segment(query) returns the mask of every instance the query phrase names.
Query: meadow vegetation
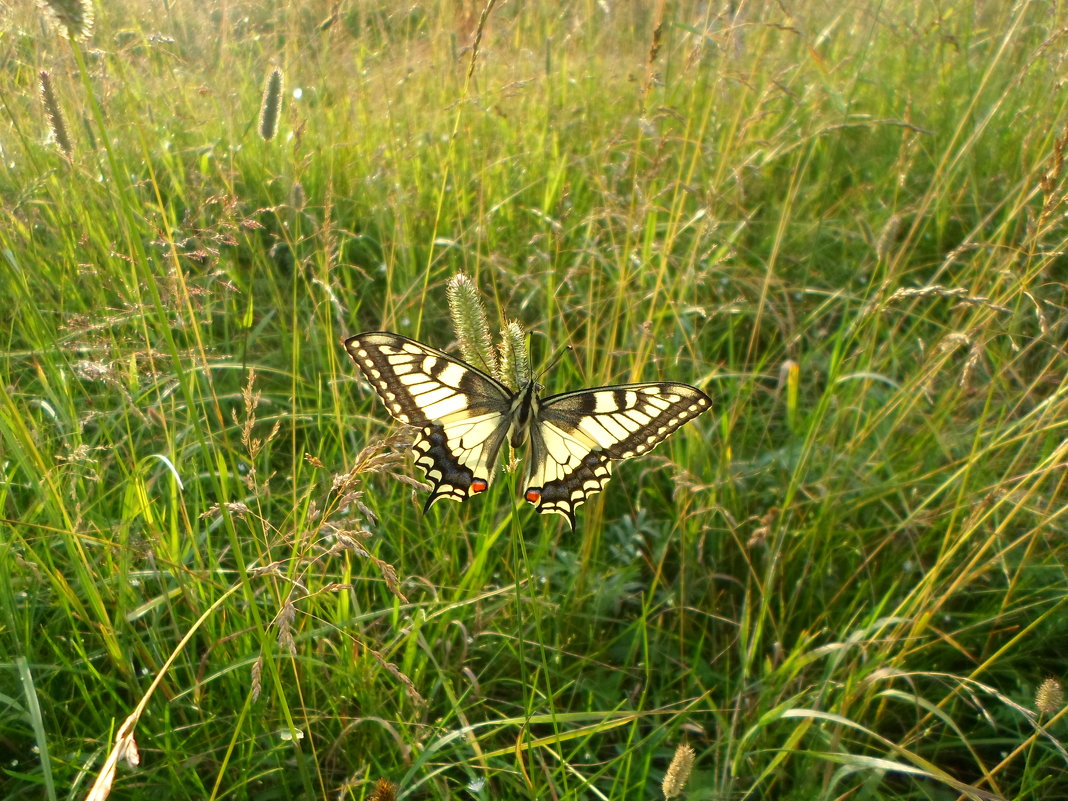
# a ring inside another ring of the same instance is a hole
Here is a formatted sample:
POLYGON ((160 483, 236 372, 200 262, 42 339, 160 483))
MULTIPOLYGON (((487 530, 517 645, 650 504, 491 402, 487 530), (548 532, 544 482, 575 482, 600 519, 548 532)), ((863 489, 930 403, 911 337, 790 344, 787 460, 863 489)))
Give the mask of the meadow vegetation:
POLYGON ((80 42, 57 34, 31 4, 8 5, 0 24, 0 287, 5 306, 0 358, 0 795, 6 799, 80 799, 114 767, 111 799, 662 799, 1056 799, 1068 797, 1063 684, 1068 656, 1068 354, 1067 11, 1061 2, 852 1, 473 3, 468 0, 169 3, 100 2, 93 32, 80 42), (462 270, 484 291, 492 316, 528 329, 534 368, 565 343, 575 349, 544 378, 549 392, 630 380, 684 380, 709 392, 715 407, 647 457, 625 463, 569 530, 561 517, 534 515, 506 470, 481 497, 423 512, 403 436, 347 359, 341 338, 382 328, 450 348, 445 283, 462 270), (274 124, 260 112, 265 90, 280 97, 274 124))

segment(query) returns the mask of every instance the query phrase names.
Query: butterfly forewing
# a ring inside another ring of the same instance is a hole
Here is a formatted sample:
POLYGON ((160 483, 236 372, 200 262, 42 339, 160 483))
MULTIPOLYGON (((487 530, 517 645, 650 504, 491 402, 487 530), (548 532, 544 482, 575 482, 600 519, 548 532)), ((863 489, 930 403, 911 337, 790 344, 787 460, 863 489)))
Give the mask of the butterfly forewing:
POLYGON ((514 394, 493 378, 443 352, 390 332, 373 332, 354 336, 345 341, 346 349, 396 419, 417 428, 419 432, 412 446, 416 463, 434 486, 425 509, 442 497, 460 501, 487 488, 501 446, 508 432, 510 403, 514 394))
POLYGON ((531 434, 531 447, 525 496, 541 512, 554 512, 565 516, 574 528, 574 509, 591 495, 602 490, 611 475, 612 461, 645 454, 685 423, 709 408, 711 401, 706 394, 689 385, 674 383, 649 383, 614 386, 566 393, 544 399, 531 434))

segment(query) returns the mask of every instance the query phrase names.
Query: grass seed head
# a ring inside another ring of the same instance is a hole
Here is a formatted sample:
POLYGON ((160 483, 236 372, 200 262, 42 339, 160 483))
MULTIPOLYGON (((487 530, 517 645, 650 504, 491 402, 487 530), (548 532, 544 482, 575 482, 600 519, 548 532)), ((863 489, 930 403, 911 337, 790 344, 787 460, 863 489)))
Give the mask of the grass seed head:
POLYGON ((41 95, 47 119, 55 142, 65 156, 70 156, 72 148, 63 115, 54 92, 50 75, 46 70, 39 73, 41 95))
POLYGON ((500 372, 490 335, 487 314, 478 291, 474 284, 466 274, 461 272, 457 274, 449 281, 446 292, 453 324, 459 340, 463 357, 474 366, 496 377, 500 378, 500 372))
POLYGON ((1035 706, 1039 713, 1045 716, 1051 716, 1060 712, 1064 705, 1064 694, 1063 687, 1057 679, 1051 677, 1044 680, 1040 685, 1036 693, 1035 706))
POLYGON ((673 758, 665 775, 662 786, 665 799, 671 799, 681 794, 685 788, 694 765, 695 753, 691 747, 685 744, 680 744, 677 748, 673 758))
POLYGON ((508 323, 502 330, 499 346, 499 367, 500 377, 503 382, 514 390, 518 390, 528 381, 531 375, 529 362, 525 344, 525 335, 523 329, 519 323, 513 321, 508 323))
POLYGON ((275 136, 281 108, 281 101, 283 82, 283 75, 280 69, 275 68, 270 73, 265 81, 260 111, 259 128, 260 135, 265 141, 269 141, 275 136))
POLYGON ((380 778, 376 783, 375 787, 368 801, 395 801, 396 797, 396 785, 386 779, 380 778))
POLYGON ((292 631, 293 624, 296 616, 296 609, 291 601, 286 601, 276 616, 274 623, 277 628, 277 641, 281 647, 287 651, 290 655, 296 655, 297 651, 292 631))
POLYGON ((262 654, 254 663, 251 670, 251 686, 250 690, 253 701, 259 700, 262 689, 262 677, 263 659, 262 654))
POLYGON ((62 35, 74 40, 87 40, 92 32, 94 21, 94 13, 92 4, 90 0, 38 0, 38 5, 55 29, 62 35))

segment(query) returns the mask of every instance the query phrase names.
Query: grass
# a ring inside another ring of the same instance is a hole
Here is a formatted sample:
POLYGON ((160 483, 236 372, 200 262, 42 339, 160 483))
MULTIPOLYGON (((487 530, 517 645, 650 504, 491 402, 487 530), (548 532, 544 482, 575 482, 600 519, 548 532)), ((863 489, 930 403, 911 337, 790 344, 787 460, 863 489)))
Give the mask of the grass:
POLYGON ((1053 799, 1068 796, 1063 709, 1033 710, 1035 691, 1047 677, 1064 683, 1066 620, 1066 378, 1064 9, 1047 3, 735 3, 733 15, 714 3, 426 4, 396 7, 357 1, 343 5, 101 5, 91 39, 74 44, 55 35, 28 6, 1 22, 0 286, 11 322, 0 331, 0 781, 5 799, 84 798, 106 765, 117 766, 111 798, 384 798, 383 779, 404 799, 654 799, 679 744, 695 749, 685 799, 1053 799), (580 509, 577 532, 520 504, 515 476, 502 471, 486 496, 423 513, 392 424, 338 344, 343 335, 381 327, 449 347, 445 282, 462 269, 480 285, 494 314, 527 327, 535 366, 565 343, 576 349, 547 376, 549 391, 659 377, 701 385, 716 407, 649 456, 621 466, 605 492, 580 509), (260 139, 260 94, 275 67, 286 87, 273 140, 260 139), (65 117, 69 157, 48 132, 54 103, 65 117), (40 71, 50 73, 53 103, 41 105, 40 71))

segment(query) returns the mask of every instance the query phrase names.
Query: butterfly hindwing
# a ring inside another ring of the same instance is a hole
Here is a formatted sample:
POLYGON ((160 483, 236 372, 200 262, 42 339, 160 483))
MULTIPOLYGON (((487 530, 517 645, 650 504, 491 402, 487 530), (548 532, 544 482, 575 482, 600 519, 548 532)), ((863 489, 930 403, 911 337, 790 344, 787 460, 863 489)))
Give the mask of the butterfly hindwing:
POLYGON ((472 418, 429 424, 421 430, 412 446, 416 464, 423 469, 427 479, 435 485, 424 507, 425 512, 440 498, 461 501, 487 489, 496 463, 496 457, 507 433, 507 422, 501 427, 499 413, 490 413, 472 418))
POLYGON ((510 405, 513 393, 490 376, 442 352, 407 338, 388 332, 372 332, 354 336, 345 341, 346 349, 396 419, 417 428, 419 432, 412 446, 416 464, 423 469, 433 488, 425 509, 442 497, 459 501, 487 489, 499 450, 508 432, 510 405))
POLYGON ((566 393, 544 399, 531 431, 531 445, 525 497, 542 512, 554 512, 565 516, 574 528, 574 509, 591 495, 603 489, 611 474, 612 462, 646 453, 686 422, 709 408, 711 401, 705 393, 687 384, 661 382, 612 386, 566 393))

